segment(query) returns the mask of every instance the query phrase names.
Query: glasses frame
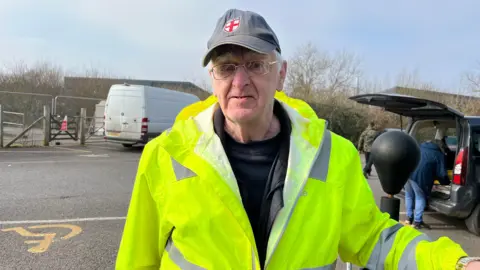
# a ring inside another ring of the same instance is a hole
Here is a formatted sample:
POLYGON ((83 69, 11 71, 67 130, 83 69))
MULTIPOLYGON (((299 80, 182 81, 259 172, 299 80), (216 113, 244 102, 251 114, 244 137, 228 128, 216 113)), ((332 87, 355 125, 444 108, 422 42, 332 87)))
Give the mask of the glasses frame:
POLYGON ((216 80, 226 80, 230 77, 236 73, 239 67, 243 67, 245 71, 249 76, 249 77, 256 76, 263 76, 271 72, 271 66, 274 64, 278 63, 278 61, 271 61, 271 62, 260 60, 256 60, 252 61, 248 61, 247 63, 241 64, 219 64, 214 66, 209 70, 212 74, 213 78, 216 80), (246 65, 252 62, 262 62, 268 66, 266 72, 261 74, 253 74, 253 75, 247 70, 246 65), (236 68, 232 71, 233 72, 225 77, 216 78, 218 77, 215 74, 215 68, 221 66, 225 66, 225 65, 229 66, 233 66, 236 68))

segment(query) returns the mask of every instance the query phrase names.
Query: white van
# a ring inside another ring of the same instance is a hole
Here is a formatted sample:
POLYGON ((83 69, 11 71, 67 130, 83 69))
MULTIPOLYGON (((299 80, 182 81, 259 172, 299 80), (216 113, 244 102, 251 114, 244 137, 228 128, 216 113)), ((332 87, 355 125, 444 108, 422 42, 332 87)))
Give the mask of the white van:
POLYGON ((119 143, 126 147, 130 147, 137 144, 145 144, 150 140, 156 137, 172 126, 178 113, 185 107, 200 100, 196 95, 162 88, 141 85, 119 84, 111 85, 105 104, 105 112, 104 116, 105 120, 105 138, 107 141, 119 143))

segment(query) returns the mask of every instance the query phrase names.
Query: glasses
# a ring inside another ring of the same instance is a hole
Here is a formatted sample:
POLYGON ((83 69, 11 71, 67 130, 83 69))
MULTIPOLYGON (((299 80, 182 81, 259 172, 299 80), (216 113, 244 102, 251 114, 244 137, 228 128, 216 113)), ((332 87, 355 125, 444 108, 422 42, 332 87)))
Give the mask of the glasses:
POLYGON ((220 64, 215 66, 210 70, 213 74, 213 77, 218 80, 222 80, 226 79, 235 73, 238 67, 244 67, 245 70, 250 77, 252 76, 259 75, 259 76, 269 74, 271 65, 277 63, 277 61, 270 62, 260 61, 250 61, 242 65, 228 64, 220 64))

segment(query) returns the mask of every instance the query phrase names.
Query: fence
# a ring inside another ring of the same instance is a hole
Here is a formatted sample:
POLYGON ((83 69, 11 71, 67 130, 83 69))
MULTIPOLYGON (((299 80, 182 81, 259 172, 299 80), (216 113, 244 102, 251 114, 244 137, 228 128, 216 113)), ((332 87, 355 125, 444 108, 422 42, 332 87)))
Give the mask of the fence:
POLYGON ((72 111, 70 110, 75 110, 78 105, 81 105, 82 108, 87 108, 87 110, 94 110, 96 104, 92 104, 88 102, 90 101, 94 101, 98 102, 104 100, 100 98, 83 97, 71 96, 61 95, 57 95, 59 96, 55 96, 53 103, 53 108, 52 110, 54 115, 65 113, 63 114, 68 114, 72 111), (74 104, 69 104, 65 101, 62 103, 58 101, 63 99, 63 100, 74 101, 74 104), (59 110, 59 104, 60 103, 61 107, 59 110))
POLYGON ((25 127, 25 114, 23 113, 7 111, 3 111, 3 115, 5 116, 5 120, 3 122, 4 125, 9 125, 18 127, 22 128, 22 131, 25 127), (16 122, 8 122, 11 121, 16 121, 14 120, 8 120, 9 117, 7 116, 13 116, 9 118, 15 118, 19 116, 21 117, 20 123, 16 122))
MULTIPOLYGON (((74 121, 74 131, 72 132, 68 130, 68 122, 65 130, 62 126, 62 121, 58 121, 55 116, 51 114, 51 110, 49 106, 45 105, 43 115, 32 122, 29 126, 21 128, 15 132, 12 133, 13 138, 11 138, 5 142, 5 125, 12 124, 5 120, 5 115, 13 113, 9 111, 5 112, 1 104, 0 105, 0 148, 6 147, 10 147, 38 124, 42 123, 41 136, 41 144, 44 146, 49 146, 51 141, 58 140, 60 139, 59 135, 67 135, 67 138, 75 141, 79 140, 81 145, 85 145, 87 130, 87 124, 86 109, 82 108, 78 119, 74 121)), ((20 115, 20 113, 16 113, 13 115, 20 115)), ((66 136, 63 136, 64 140, 66 136)))
MULTIPOLYGON (((0 103, 0 147, 10 147, 17 141, 25 135, 28 131, 32 130, 34 126, 43 121, 43 144, 47 146, 49 142, 49 138, 44 135, 49 133, 44 131, 50 129, 46 124, 47 119, 50 117, 49 112, 46 108, 44 111, 44 115, 35 120, 32 124, 25 128, 25 123, 23 122, 22 124, 11 122, 5 121, 5 116, 10 114, 11 115, 21 115, 22 113, 11 112, 9 111, 4 111, 2 106, 0 103), (6 144, 4 140, 6 136, 5 130, 6 131, 5 127, 6 123, 8 125, 20 126, 21 131, 17 134, 18 129, 11 131, 10 135, 14 136, 12 140, 11 138, 6 144)), ((47 108, 49 106, 44 106, 47 108)))
MULTIPOLYGON (((41 122, 36 122, 36 125, 24 132, 29 123, 32 123, 44 116, 44 106, 48 106, 55 119, 51 119, 52 128, 55 129, 55 120, 62 121, 65 116, 68 116, 68 122, 76 141, 79 140, 79 136, 78 130, 81 108, 86 108, 88 115, 86 124, 87 132, 87 139, 91 141, 96 138, 103 137, 103 119, 96 119, 100 114, 103 118, 103 112, 101 108, 96 109, 98 105, 103 99, 95 97, 83 97, 64 95, 55 95, 43 93, 6 91, 0 91, 0 102, 3 106, 2 132, 4 140, 9 140, 23 131, 23 135, 17 139, 17 144, 27 145, 43 145, 43 141, 44 131, 41 122), (96 110, 100 111, 96 116, 96 110)), ((63 133, 56 136, 55 141, 66 135, 63 133)), ((51 90, 60 93, 60 90, 51 90)), ((53 135, 58 131, 54 130, 53 135)))

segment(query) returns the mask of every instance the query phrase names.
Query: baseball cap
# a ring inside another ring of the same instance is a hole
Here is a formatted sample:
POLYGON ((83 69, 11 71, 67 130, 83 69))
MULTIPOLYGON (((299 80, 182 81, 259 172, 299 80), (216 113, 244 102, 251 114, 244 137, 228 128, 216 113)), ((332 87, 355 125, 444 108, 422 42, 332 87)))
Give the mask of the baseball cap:
POLYGON ((207 43, 207 48, 208 50, 203 59, 203 68, 210 62, 212 53, 218 46, 229 44, 238 45, 263 54, 269 53, 274 50, 281 51, 278 39, 275 33, 262 16, 254 12, 235 9, 228 9, 218 20, 213 33, 207 43))

